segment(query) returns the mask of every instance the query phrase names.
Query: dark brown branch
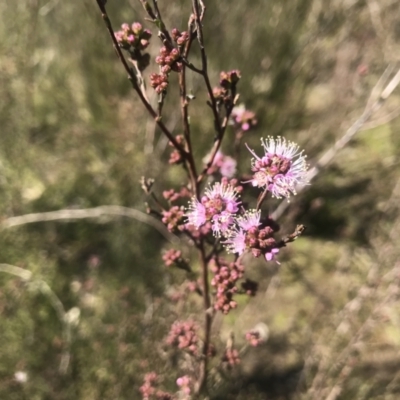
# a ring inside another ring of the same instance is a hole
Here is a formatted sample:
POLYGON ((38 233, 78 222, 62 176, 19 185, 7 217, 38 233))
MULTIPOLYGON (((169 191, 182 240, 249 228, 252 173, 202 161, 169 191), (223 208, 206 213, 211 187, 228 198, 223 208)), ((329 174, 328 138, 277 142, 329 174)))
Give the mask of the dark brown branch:
POLYGON ((104 21, 114 46, 115 51, 123 66, 134 89, 138 94, 140 99, 156 123, 169 140, 173 145, 182 155, 186 159, 188 155, 158 116, 157 112, 153 108, 149 102, 148 102, 137 81, 137 78, 132 68, 130 68, 115 37, 111 22, 109 18, 104 5, 104 1, 100 0, 96 0, 102 15, 104 21))

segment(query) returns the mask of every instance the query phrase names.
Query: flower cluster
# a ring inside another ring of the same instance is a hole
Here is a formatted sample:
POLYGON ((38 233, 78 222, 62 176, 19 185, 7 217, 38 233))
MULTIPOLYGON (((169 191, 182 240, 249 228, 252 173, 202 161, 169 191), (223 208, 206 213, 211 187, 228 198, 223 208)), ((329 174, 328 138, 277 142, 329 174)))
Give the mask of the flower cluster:
POLYGON ((139 389, 142 395, 142 400, 148 400, 152 399, 163 400, 172 400, 173 398, 172 394, 156 389, 155 387, 158 377, 155 372, 150 372, 145 375, 143 384, 139 389))
POLYGON ((196 332, 198 328, 197 324, 193 321, 176 321, 172 326, 166 341, 168 345, 175 347, 179 349, 184 350, 193 355, 196 356, 199 354, 198 343, 199 340, 196 332))
MULTIPOLYGON (((217 182, 206 190, 200 201, 193 198, 186 215, 188 223, 186 228, 191 227, 200 228, 210 221, 214 236, 218 237, 223 236, 223 243, 228 252, 234 253, 240 256, 247 251, 251 252, 254 257, 262 256, 268 261, 274 260, 282 244, 277 242, 274 237, 274 233, 278 230, 278 226, 270 218, 262 220, 260 210, 239 210, 240 201, 239 197, 240 189, 233 184, 227 182, 227 178, 223 178, 221 183, 217 182)), ((265 153, 263 157, 258 157, 253 150, 248 149, 254 157, 252 161, 252 169, 253 173, 252 180, 244 181, 271 193, 273 197, 285 197, 289 198, 291 194, 295 194, 297 185, 307 183, 307 166, 305 157, 296 144, 281 137, 275 138, 270 137, 261 140, 265 153)), ((209 169, 209 173, 216 171, 216 165, 222 165, 224 156, 218 152, 213 164, 209 169)), ((246 288, 246 291, 254 292, 257 288, 246 288)))
POLYGON ((214 274, 211 284, 216 290, 216 299, 214 305, 214 309, 219 310, 226 315, 232 309, 237 308, 237 303, 233 300, 233 296, 238 290, 236 284, 239 279, 243 277, 244 268, 241 264, 233 262, 229 264, 220 259, 217 260, 213 259, 211 265, 211 270, 214 274))
POLYGON ((243 131, 248 131, 257 124, 257 121, 255 113, 245 108, 244 104, 234 107, 232 111, 231 118, 232 123, 236 129, 243 131))
MULTIPOLYGON (((169 164, 181 164, 183 161, 182 155, 180 151, 177 150, 171 142, 169 142, 169 146, 173 147, 173 151, 171 152, 169 160, 169 164)), ((184 143, 184 139, 183 135, 177 135, 175 138, 177 143, 181 145, 185 144, 184 143)))
POLYGON ((163 195, 164 199, 165 199, 170 202, 173 202, 177 200, 181 197, 180 194, 173 189, 171 189, 163 191, 163 195))
POLYGON ((254 257, 264 256, 267 261, 271 261, 279 251, 276 241, 273 236, 275 229, 271 225, 273 224, 269 220, 261 222, 261 210, 249 210, 242 215, 236 218, 234 227, 231 227, 226 234, 226 240, 223 242, 228 252, 234 253, 241 255, 246 251, 251 251, 254 257))
POLYGON ((246 333, 245 338, 249 343, 251 346, 256 347, 261 343, 263 342, 263 341, 259 332, 257 331, 250 331, 246 333))
POLYGON ((144 381, 142 387, 141 385, 139 390, 142 394, 143 398, 143 400, 148 400, 154 394, 156 390, 153 386, 155 382, 157 379, 157 374, 154 372, 150 372, 144 376, 144 381))
POLYGON ((233 70, 228 72, 222 71, 220 74, 220 86, 213 89, 213 95, 218 104, 232 105, 233 103, 234 94, 236 91, 236 86, 241 77, 240 71, 236 70, 233 70))
POLYGON ((166 43, 160 50, 158 55, 155 60, 160 67, 160 74, 154 73, 150 74, 150 84, 159 95, 165 93, 168 87, 168 82, 169 74, 171 71, 180 72, 182 69, 182 63, 181 59, 180 48, 186 43, 189 38, 189 34, 185 32, 180 33, 177 29, 172 29, 172 37, 178 45, 177 49, 171 44, 166 43))
POLYGON ((151 373, 147 373, 144 377, 144 381, 143 385, 139 389, 142 394, 143 398, 143 400, 149 400, 151 396, 155 394, 156 390, 154 387, 154 385, 157 380, 157 374, 154 372, 149 372, 151 373))
POLYGON ((191 379, 189 376, 185 375, 186 376, 179 377, 176 382, 179 387, 184 395, 189 396, 191 392, 191 388, 190 387, 191 383, 191 379))
POLYGON ((187 212, 188 223, 198 228, 205 224, 209 220, 212 224, 212 228, 214 235, 218 237, 226 232, 234 222, 234 216, 239 210, 240 200, 238 200, 238 191, 231 185, 218 182, 206 190, 204 195, 199 202, 196 198, 192 199, 188 214, 187 212))
POLYGON ((245 334, 245 338, 249 343, 251 346, 256 347, 260 345, 261 343, 265 343, 268 339, 269 335, 269 329, 267 325, 261 322, 260 322, 252 329, 245 334))
POLYGON ((177 43, 178 47, 180 47, 184 45, 189 39, 189 34, 187 31, 181 32, 176 28, 173 28, 171 32, 172 39, 177 43))
POLYGON ((194 225, 188 222, 184 227, 185 232, 193 239, 197 239, 208 236, 212 231, 212 227, 211 222, 207 222, 203 225, 199 227, 197 227, 194 225))
POLYGON ((255 154, 255 152, 248 147, 249 150, 254 157, 252 161, 252 171, 254 174, 250 182, 253 186, 266 189, 271 192, 273 197, 280 198, 284 197, 289 198, 291 194, 296 194, 296 185, 307 185, 307 167, 306 158, 300 150, 298 145, 281 137, 275 138, 270 137, 260 140, 264 149, 264 156, 260 157, 255 154))
POLYGON ((168 85, 168 76, 164 74, 161 74, 153 73, 151 74, 150 75, 150 83, 151 87, 153 87, 158 94, 162 94, 162 93, 166 92, 168 85))
POLYGON ((182 253, 180 250, 170 249, 163 254, 162 258, 166 266, 169 267, 172 265, 174 265, 178 268, 188 271, 190 271, 190 267, 188 263, 185 259, 182 258, 182 253))
POLYGON ((177 206, 173 206, 168 210, 166 210, 162 211, 162 221, 167 227, 170 232, 174 232, 179 229, 179 225, 180 225, 183 219, 184 215, 184 211, 182 207, 177 206))
POLYGON ((233 70, 228 72, 224 72, 224 71, 220 73, 220 86, 225 89, 231 89, 235 87, 239 81, 241 77, 240 71, 238 70, 233 70))
POLYGON ((156 63, 160 65, 161 70, 162 74, 166 75, 172 70, 176 72, 180 72, 182 68, 182 63, 178 61, 181 57, 178 49, 174 48, 170 49, 166 46, 162 46, 160 50, 159 54, 156 58, 156 63))
POLYGON ((222 361, 227 363, 230 368, 234 367, 236 365, 240 364, 239 352, 236 349, 232 348, 227 348, 222 359, 222 361))
MULTIPOLYGON (((220 151, 218 151, 215 156, 212 165, 207 169, 207 174, 211 175, 216 173, 220 173, 224 177, 231 178, 235 175, 236 171, 237 162, 232 157, 225 155, 220 151)), ((206 164, 209 162, 210 156, 204 158, 203 162, 206 164)))
POLYGON ((181 198, 190 198, 190 193, 186 187, 182 187, 179 192, 178 192, 173 189, 171 189, 163 191, 163 196, 167 201, 171 203, 176 201, 181 198))
POLYGON ((116 39, 120 47, 133 53, 135 50, 142 51, 148 47, 150 38, 151 38, 152 34, 148 29, 143 29, 142 25, 138 22, 135 22, 131 25, 126 23, 122 24, 121 30, 114 33, 116 39))
POLYGON ((162 257, 163 260, 166 266, 168 267, 174 264, 174 263, 178 263, 181 259, 182 261, 182 252, 179 250, 169 249, 171 250, 166 251, 162 257))

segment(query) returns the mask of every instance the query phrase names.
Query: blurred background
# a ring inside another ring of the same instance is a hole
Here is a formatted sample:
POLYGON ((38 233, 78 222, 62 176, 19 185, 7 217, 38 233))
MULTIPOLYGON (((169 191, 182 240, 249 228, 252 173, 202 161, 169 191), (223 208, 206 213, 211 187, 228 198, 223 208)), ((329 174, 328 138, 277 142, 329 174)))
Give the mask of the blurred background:
MULTIPOLYGON (((155 192, 179 186, 185 178, 178 167, 166 169, 168 146, 136 98, 113 49, 95 1, 4 0, 0 2, 0 261, 32 272, 32 280, 21 279, 21 270, 2 268, 0 274, 0 399, 14 400, 27 399, 138 399, 144 373, 156 369, 165 375, 164 388, 174 389, 175 378, 164 353, 154 344, 162 341, 174 319, 197 309, 194 298, 183 309, 168 300, 185 279, 181 272, 166 271, 161 258, 162 250, 171 247, 162 232, 144 221, 113 216, 68 221, 57 220, 11 226, 9 218, 34 213, 118 205, 145 212, 145 198, 138 183, 142 175, 156 179, 155 192), (61 374, 60 363, 69 367, 61 374)), ((248 260, 248 275, 260 282, 258 297, 240 300, 240 308, 218 323, 215 334, 222 344, 232 330, 239 346, 244 344, 243 334, 261 321, 269 327, 269 339, 261 348, 245 350, 239 370, 234 373, 235 382, 215 392, 214 399, 396 399, 400 397, 400 323, 398 302, 400 273, 399 218, 400 186, 400 89, 396 90, 331 164, 318 175, 311 186, 294 198, 280 220, 283 233, 292 232, 298 222, 307 226, 306 234, 280 254, 281 266, 248 260)), ((211 80, 217 86, 220 71, 239 69, 243 75, 239 85, 240 101, 257 114, 258 125, 243 139, 255 148, 261 136, 282 135, 302 145, 311 165, 360 117, 377 82, 388 67, 395 73, 400 66, 400 6, 397 0, 310 0, 230 1, 206 2, 204 28, 211 80)), ((191 106, 191 120, 199 164, 213 141, 213 124, 201 79, 189 73, 188 86, 196 97, 191 106)), ((138 0, 109 0, 108 11, 116 31, 123 22, 142 21, 154 34, 149 51, 154 58, 160 49, 153 27, 144 20, 144 12, 138 0)), ((191 1, 158 1, 168 28, 186 29, 191 1)), ((164 122, 175 134, 181 131, 177 90, 171 89, 164 112, 164 122)), ((248 174, 250 155, 242 151, 239 172, 248 174)), ((228 131, 224 151, 232 154, 233 131, 228 131)), ((192 61, 199 66, 199 57, 194 50, 192 61)), ((271 211, 280 202, 271 201, 271 211)), ((156 71, 154 64, 146 73, 156 71)))

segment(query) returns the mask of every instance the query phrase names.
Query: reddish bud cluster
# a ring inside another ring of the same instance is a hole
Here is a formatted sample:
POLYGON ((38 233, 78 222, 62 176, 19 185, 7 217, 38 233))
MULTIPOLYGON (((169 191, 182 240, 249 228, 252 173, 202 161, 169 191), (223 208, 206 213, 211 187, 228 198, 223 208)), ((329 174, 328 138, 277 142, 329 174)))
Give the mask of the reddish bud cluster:
POLYGON ((211 261, 211 271, 215 274, 213 279, 211 281, 211 285, 216 288, 216 299, 214 305, 214 309, 222 311, 224 314, 228 314, 230 310, 237 307, 237 303, 233 299, 233 295, 239 290, 236 286, 237 281, 243 276, 244 268, 242 265, 233 262, 229 264, 220 259, 211 261))
POLYGON ((257 347, 261 342, 262 344, 263 340, 261 337, 260 332, 252 330, 246 333, 245 338, 249 343, 252 346, 257 347))
POLYGON ((169 161, 168 161, 170 165, 177 164, 181 164, 183 161, 183 159, 181 154, 178 150, 174 149, 171 153, 170 156, 169 161))
POLYGON ((180 193, 178 193, 173 189, 169 189, 171 190, 167 190, 163 191, 163 194, 162 194, 164 198, 165 199, 170 202, 173 202, 179 199, 180 197, 180 193))
POLYGON ((191 383, 191 378, 186 375, 185 376, 179 377, 176 382, 177 384, 180 388, 182 392, 186 395, 190 395, 191 391, 190 385, 191 383))
POLYGON ((198 328, 197 324, 193 321, 176 321, 172 326, 170 331, 166 340, 167 344, 171 346, 176 347, 179 349, 184 350, 193 355, 196 356, 199 354, 198 345, 198 337, 196 332, 198 328))
POLYGON ((167 227, 170 232, 175 232, 173 231, 179 230, 179 225, 182 223, 184 215, 184 211, 183 207, 176 206, 172 206, 169 210, 166 210, 162 211, 162 221, 167 227))
POLYGON ((229 98, 228 94, 226 90, 220 87, 217 87, 213 88, 213 95, 216 100, 220 102, 226 102, 229 98))
POLYGON ((225 89, 233 89, 241 78, 241 75, 239 70, 231 70, 233 71, 226 72, 222 71, 220 74, 220 86, 225 89))
POLYGON ((229 367, 233 367, 238 364, 240 364, 239 352, 236 349, 232 348, 227 348, 222 359, 223 362, 227 362, 229 367))
POLYGON ((172 400, 173 398, 172 394, 162 391, 158 390, 154 387, 158 378, 156 372, 150 372, 145 375, 143 384, 139 389, 142 394, 142 400, 148 400, 152 399, 163 400, 172 400))
POLYGON ((234 95, 236 91, 236 86, 240 78, 240 72, 237 70, 233 70, 229 72, 221 72, 220 77, 220 87, 213 88, 213 95, 217 103, 221 103, 226 105, 233 105, 234 95))
POLYGON ((121 30, 114 33, 116 39, 120 47, 131 52, 135 50, 141 51, 146 49, 149 44, 149 39, 151 38, 152 34, 148 29, 144 29, 140 23, 136 22, 130 25, 126 23, 122 24, 121 30))
POLYGON ((166 266, 168 267, 182 260, 181 255, 182 257, 182 252, 179 250, 171 249, 167 251, 166 251, 162 258, 166 266))
MULTIPOLYGON (((183 162, 182 154, 178 150, 174 148, 174 149, 171 153, 169 161, 169 164, 179 164, 183 162)), ((178 144, 183 145, 185 141, 183 135, 177 135, 175 138, 178 144)), ((170 141, 169 144, 169 146, 175 147, 174 146, 170 141)))
POLYGON ((160 50, 159 54, 156 58, 156 63, 160 65, 160 74, 154 73, 150 75, 150 82, 151 86, 155 89, 157 93, 161 94, 166 92, 168 85, 168 76, 171 71, 180 72, 182 69, 182 63, 178 61, 181 58, 179 49, 175 48, 170 48, 166 46, 162 46, 160 50))
POLYGON ((274 257, 279 251, 276 240, 273 236, 275 232, 271 226, 265 226, 264 228, 254 227, 250 228, 246 233, 246 243, 254 257, 258 257, 264 255, 268 261, 274 258, 274 257))
POLYGON ((162 74, 168 74, 172 70, 176 72, 180 72, 182 68, 182 63, 178 61, 181 57, 178 49, 174 48, 170 49, 164 45, 160 50, 159 56, 155 58, 156 63, 160 65, 162 74))
POLYGON ((179 192, 177 192, 173 189, 167 190, 163 192, 163 196, 167 201, 171 203, 176 201, 180 199, 181 198, 190 198, 191 196, 190 192, 189 191, 186 187, 182 187, 179 192))
POLYGON ((157 379, 157 374, 154 372, 150 372, 145 375, 143 384, 139 389, 142 394, 143 398, 143 400, 147 400, 154 394, 156 390, 153 386, 157 379))
POLYGON ((188 281, 186 285, 187 288, 189 292, 196 292, 200 291, 200 287, 198 282, 194 281, 188 281))
POLYGON ((165 92, 168 86, 168 76, 164 74, 161 74, 153 73, 151 74, 150 75, 150 83, 151 87, 153 87, 158 94, 165 92))
POLYGON ((162 258, 164 262, 167 267, 174 265, 179 268, 184 270, 189 271, 191 270, 189 265, 186 260, 185 261, 182 257, 182 252, 179 250, 171 249, 167 251, 166 251, 162 257, 162 258))
POLYGON ((206 237, 208 235, 212 232, 212 227, 211 222, 207 222, 199 228, 195 226, 188 223, 184 226, 185 231, 194 239, 198 239, 202 237, 206 237))
POLYGON ((189 39, 189 34, 187 31, 181 32, 178 29, 174 28, 171 32, 172 39, 176 42, 179 47, 183 46, 189 39))

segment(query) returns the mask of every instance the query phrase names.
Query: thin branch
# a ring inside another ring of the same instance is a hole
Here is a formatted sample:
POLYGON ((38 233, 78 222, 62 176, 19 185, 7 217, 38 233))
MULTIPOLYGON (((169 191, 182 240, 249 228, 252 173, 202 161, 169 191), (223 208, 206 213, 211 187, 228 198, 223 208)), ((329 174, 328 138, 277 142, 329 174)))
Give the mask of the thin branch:
POLYGON ((131 218, 151 226, 160 232, 166 239, 175 244, 179 243, 180 239, 168 231, 166 227, 158 220, 138 210, 116 205, 107 205, 93 208, 83 209, 66 209, 48 212, 27 214, 19 216, 4 219, 0 224, 0 229, 7 229, 13 227, 32 223, 53 221, 62 220, 70 220, 94 218, 98 218, 109 215, 110 216, 117 216, 131 218))
POLYGON ((399 117, 400 113, 400 106, 394 109, 386 114, 376 119, 375 119, 364 125, 362 129, 363 131, 368 130, 374 129, 380 127, 389 123, 398 117, 399 117))
MULTIPOLYGON (((183 124, 183 130, 187 148, 186 149, 187 154, 189 155, 187 159, 188 163, 188 170, 192 184, 193 190, 196 196, 198 196, 199 189, 199 185, 197 181, 197 171, 195 162, 193 158, 192 144, 191 141, 191 134, 189 118, 189 110, 188 112, 189 103, 187 98, 186 75, 186 65, 182 63, 182 69, 179 75, 180 98, 181 108, 181 112, 183 124)), ((192 36, 191 33, 189 39, 185 46, 184 53, 184 57, 187 58, 191 47, 192 41, 192 36)), ((189 22, 189 32, 191 32, 190 20, 189 22)))
POLYGON ((232 103, 227 110, 226 115, 224 118, 220 128, 220 133, 218 138, 215 142, 211 150, 209 160, 198 177, 197 181, 200 183, 203 179, 209 169, 213 164, 216 156, 220 148, 227 126, 228 126, 229 118, 239 96, 235 96, 232 103))
POLYGON ((137 78, 132 68, 130 68, 119 46, 113 30, 110 18, 109 18, 105 8, 104 1, 100 0, 96 0, 102 14, 103 19, 113 43, 115 51, 123 66, 128 75, 128 78, 130 81, 134 90, 136 91, 145 107, 152 117, 156 123, 174 146, 178 151, 180 151, 184 158, 187 158, 187 154, 178 142, 159 117, 157 113, 148 101, 145 94, 142 91, 137 81, 137 78))
POLYGON ((212 113, 213 111, 214 117, 215 129, 217 130, 218 138, 219 140, 223 134, 221 130, 221 126, 220 121, 216 99, 215 98, 213 92, 208 74, 208 68, 207 57, 204 45, 204 40, 203 36, 202 23, 201 21, 204 15, 204 8, 202 13, 200 11, 199 0, 193 0, 193 9, 195 17, 196 29, 197 33, 197 37, 200 49, 202 65, 202 69, 201 74, 203 76, 207 89, 208 94, 210 98, 212 113))

